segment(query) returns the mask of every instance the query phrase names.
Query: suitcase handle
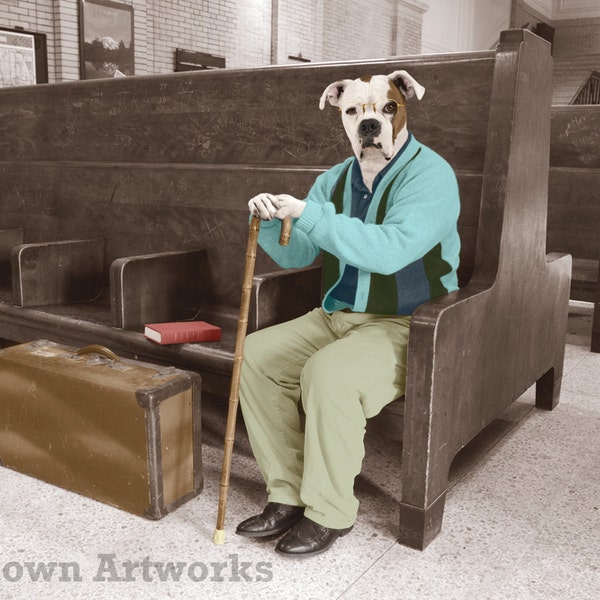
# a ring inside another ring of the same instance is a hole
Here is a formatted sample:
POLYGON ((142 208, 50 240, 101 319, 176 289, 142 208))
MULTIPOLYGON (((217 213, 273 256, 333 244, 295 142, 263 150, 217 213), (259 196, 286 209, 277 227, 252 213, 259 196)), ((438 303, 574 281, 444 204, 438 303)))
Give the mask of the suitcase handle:
POLYGON ((92 354, 100 354, 113 361, 118 362, 121 360, 114 352, 104 346, 95 344, 78 349, 75 354, 79 356, 83 355, 92 354))

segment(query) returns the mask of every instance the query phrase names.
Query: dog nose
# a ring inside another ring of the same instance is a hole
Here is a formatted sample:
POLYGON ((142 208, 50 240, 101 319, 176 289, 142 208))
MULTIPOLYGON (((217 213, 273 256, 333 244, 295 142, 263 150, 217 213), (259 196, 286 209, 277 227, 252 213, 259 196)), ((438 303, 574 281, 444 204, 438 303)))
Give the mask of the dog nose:
POLYGON ((360 123, 359 128, 359 134, 363 137, 376 137, 381 131, 381 124, 378 120, 374 119, 365 119, 360 123))

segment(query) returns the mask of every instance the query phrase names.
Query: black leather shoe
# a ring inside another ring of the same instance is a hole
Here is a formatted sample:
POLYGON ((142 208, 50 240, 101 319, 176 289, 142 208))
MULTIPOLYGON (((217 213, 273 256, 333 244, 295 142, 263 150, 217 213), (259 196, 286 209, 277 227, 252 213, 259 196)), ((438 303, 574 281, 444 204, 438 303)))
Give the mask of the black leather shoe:
POLYGON ((278 543, 275 549, 279 553, 291 556, 306 557, 316 555, 324 552, 331 547, 337 538, 345 535, 352 530, 352 526, 344 529, 334 529, 323 526, 304 516, 278 543))
POLYGON ((304 510, 304 506, 295 506, 273 502, 269 502, 261 514, 249 518, 240 523, 236 530, 236 534, 247 537, 262 537, 275 536, 285 532, 302 518, 304 510))

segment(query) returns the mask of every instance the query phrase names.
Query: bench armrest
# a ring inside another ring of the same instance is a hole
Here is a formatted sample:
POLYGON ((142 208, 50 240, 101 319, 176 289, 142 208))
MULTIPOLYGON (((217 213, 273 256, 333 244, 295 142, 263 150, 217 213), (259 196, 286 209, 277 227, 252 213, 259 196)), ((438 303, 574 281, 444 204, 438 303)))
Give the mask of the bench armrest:
POLYGON ((17 228, 19 229, 6 229, 0 230, 0 285, 10 284, 11 275, 10 268, 10 253, 13 247, 23 244, 23 229, 17 228))
MULTIPOLYGON (((552 254, 546 256, 545 265, 540 263, 535 282, 529 283, 508 273, 500 274, 495 281, 485 282, 475 277, 465 288, 430 301, 417 308, 411 322, 407 362, 407 381, 405 401, 403 462, 410 472, 432 456, 443 456, 436 463, 438 471, 430 476, 438 482, 446 479, 451 460, 459 450, 545 373, 549 372, 555 380, 561 378, 566 330, 571 269, 571 256, 552 254)), ((403 487, 403 495, 410 497, 409 505, 426 493, 432 501, 442 492, 433 485, 409 492, 403 487)))
POLYGON ((200 250, 164 252, 116 259, 110 266, 110 276, 111 302, 115 327, 132 330, 141 330, 146 323, 164 322, 191 319, 198 311, 202 303, 208 277, 206 250, 200 250))
POLYGON ((104 239, 86 239, 24 244, 12 248, 10 254, 13 288, 13 300, 15 304, 22 307, 72 303, 91 301, 98 297, 102 288, 102 276, 104 260, 104 239))
POLYGON ((311 266, 300 269, 289 269, 257 275, 253 279, 253 285, 248 328, 250 332, 298 317, 319 306, 321 298, 321 266, 311 266))
POLYGON ((10 253, 13 247, 23 244, 23 229, 19 228, 15 229, 0 229, 0 265, 5 264, 10 264, 10 253))
MULTIPOLYGON (((486 409, 488 404, 495 408, 501 395, 511 396, 512 392, 502 381, 492 381, 501 373, 511 373, 514 380, 527 379, 530 363, 553 365, 553 349, 564 346, 572 262, 570 255, 551 253, 546 256, 546 275, 540 276, 538 286, 524 286, 522 281, 506 276, 491 283, 475 279, 462 289, 434 299, 418 307, 412 317, 408 351, 407 378, 407 414, 421 410, 413 393, 419 389, 434 389, 433 395, 445 403, 444 411, 448 414, 465 402, 468 396, 472 396, 472 406, 479 406, 474 420, 488 420, 494 411, 486 409), (435 361, 427 360, 431 355, 436 356, 435 361)), ((469 426, 465 419, 462 424, 466 430, 469 426)), ((526 381, 530 385, 535 381, 526 381)))

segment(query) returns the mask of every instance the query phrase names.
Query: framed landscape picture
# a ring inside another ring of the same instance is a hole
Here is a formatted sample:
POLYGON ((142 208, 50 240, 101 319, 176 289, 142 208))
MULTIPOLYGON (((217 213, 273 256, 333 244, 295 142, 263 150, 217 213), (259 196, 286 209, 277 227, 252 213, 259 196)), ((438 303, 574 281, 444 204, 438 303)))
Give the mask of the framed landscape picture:
POLYGON ((135 59, 134 48, 133 9, 131 5, 115 2, 111 0, 80 0, 80 66, 82 79, 92 79, 109 77, 130 76, 135 74, 134 59, 135 59))

